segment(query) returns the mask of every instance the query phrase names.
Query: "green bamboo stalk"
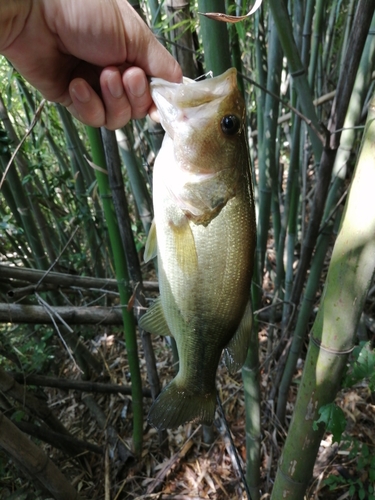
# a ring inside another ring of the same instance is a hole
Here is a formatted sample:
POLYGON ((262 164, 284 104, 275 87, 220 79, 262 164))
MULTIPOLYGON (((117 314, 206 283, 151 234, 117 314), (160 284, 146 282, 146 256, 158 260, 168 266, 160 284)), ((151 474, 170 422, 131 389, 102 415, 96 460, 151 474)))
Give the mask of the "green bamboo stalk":
MULTIPOLYGON (((278 420, 282 423, 284 423, 288 395, 293 376, 294 376, 297 363, 301 353, 302 346, 307 334, 307 328, 315 302, 317 288, 320 284, 321 271, 330 242, 329 238, 333 233, 332 228, 333 224, 329 224, 324 231, 318 241, 316 251, 311 266, 309 277, 304 294, 299 313, 286 363, 283 369, 282 375, 278 391, 277 408, 276 412, 278 420)), ((339 222, 340 218, 335 219, 339 222)))
MULTIPOLYGON (((298 201, 299 194, 298 175, 300 160, 300 153, 301 121, 299 117, 295 117, 292 129, 292 140, 288 174, 280 233, 277 247, 276 264, 276 273, 275 288, 278 292, 283 288, 286 273, 284 266, 285 243, 287 238, 287 232, 289 233, 288 240, 289 251, 287 252, 286 267, 288 275, 288 284, 293 274, 294 254, 294 248, 289 245, 294 244, 296 233, 296 221, 299 204, 298 201)), ((289 301, 289 287, 285 291, 284 297, 285 301, 289 301)))
MULTIPOLYGON (((231 67, 231 57, 229 47, 229 39, 228 30, 226 24, 209 19, 204 16, 200 16, 200 20, 201 31, 204 53, 204 58, 206 71, 212 71, 214 76, 221 74, 231 67)), ((213 12, 225 12, 225 0, 198 0, 198 11, 202 13, 213 12)))
POLYGON ((372 72, 375 67, 375 38, 374 34, 375 24, 375 15, 374 15, 361 59, 349 105, 342 132, 333 168, 333 181, 329 192, 323 217, 323 221, 329 218, 331 213, 334 209, 340 195, 347 173, 350 160, 350 156, 353 151, 356 138, 358 134, 355 128, 361 121, 361 116, 367 97, 367 89, 371 88, 372 72))
POLYGON ((371 103, 362 145, 342 220, 340 230, 334 247, 320 308, 311 333, 311 338, 294 413, 277 474, 271 498, 275 500, 282 498, 289 500, 300 500, 303 496, 310 478, 324 429, 321 423, 318 430, 313 430, 313 424, 318 418, 319 408, 335 400, 346 365, 347 360, 355 342, 356 332, 366 297, 374 275, 375 267, 375 213, 373 201, 373 187, 375 183, 375 96, 371 103))
POLYGON ((336 153, 338 147, 345 118, 354 84, 357 71, 375 8, 375 3, 359 0, 349 44, 350 48, 345 61, 345 66, 341 73, 334 102, 332 108, 328 129, 331 133, 329 144, 324 149, 320 164, 308 228, 303 243, 301 255, 292 291, 291 301, 294 305, 298 305, 301 296, 306 274, 316 242, 324 209, 336 153))
POLYGON ((272 12, 284 53, 287 58, 291 76, 292 76, 294 85, 299 95, 301 109, 304 115, 311 121, 311 125, 308 129, 310 138, 316 161, 319 161, 322 153, 323 147, 320 135, 320 125, 316 114, 311 90, 307 78, 306 71, 301 59, 293 34, 293 29, 286 5, 278 0, 270 0, 269 5, 272 12))
MULTIPOLYGON (((67 236, 57 214, 61 211, 60 207, 51 199, 50 187, 50 182, 46 175, 44 166, 44 162, 40 159, 42 180, 38 176, 34 175, 32 184, 30 181, 25 184, 39 230, 40 230, 50 263, 55 261, 57 253, 60 248, 64 246, 67 240, 67 236), (48 216, 54 218, 54 224, 50 223, 48 216), (46 206, 50 211, 43 210, 46 206), (57 231, 59 238, 55 237, 57 231)), ((42 116, 40 116, 38 126, 42 128, 50 146, 59 163, 63 173, 67 170, 65 158, 52 137, 50 131, 46 129, 42 116)), ((28 103, 24 108, 26 112, 29 108, 34 116, 38 105, 34 101, 34 97, 28 89, 22 77, 17 76, 16 79, 22 101, 28 103)), ((28 158, 24 155, 22 151, 17 152, 17 164, 23 179, 30 175, 30 167, 28 158)), ((7 129, 9 136, 13 143, 17 144, 19 141, 15 130, 7 115, 5 108, 0 104, 3 115, 3 119, 7 125, 7 129)), ((75 241, 71 244, 75 247, 75 241)), ((50 112, 48 117, 51 118, 50 112)), ((48 108, 49 112, 52 108, 48 108)))
POLYGON ((124 130, 117 130, 116 135, 117 141, 123 162, 126 168, 132 190, 140 219, 146 234, 148 234, 153 218, 151 197, 148 190, 144 177, 141 172, 139 162, 132 146, 132 143, 129 138, 131 131, 127 125, 124 130))
MULTIPOLYGON (((314 88, 313 82, 315 81, 316 70, 318 62, 319 50, 321 46, 322 40, 323 21, 324 17, 326 2, 325 0, 317 0, 316 5, 314 19, 313 34, 311 50, 311 55, 308 73, 308 80, 311 88, 314 88)), ((311 5, 314 2, 310 2, 311 5)))
MULTIPOLYGON (((14 163, 7 173, 7 178, 17 211, 22 222, 22 227, 32 252, 32 257, 36 267, 39 269, 48 269, 48 262, 36 223, 33 215, 33 211, 28 197, 25 193, 22 183, 16 170, 14 163)), ((3 154, 1 157, 4 170, 10 160, 11 156, 10 154, 3 154)))
MULTIPOLYGON (((336 156, 334 168, 335 178, 330 190, 323 219, 328 219, 338 200, 347 172, 347 166, 356 135, 353 127, 360 121, 362 109, 365 101, 367 89, 370 83, 371 75, 375 65, 375 35, 367 36, 366 45, 361 60, 344 125, 339 148, 336 156)), ((317 249, 312 262, 310 273, 297 321, 290 350, 280 384, 277 411, 278 418, 283 422, 285 413, 287 395, 304 339, 319 283, 326 252, 329 246, 332 230, 324 228, 317 244, 317 249)), ((370 27, 375 28, 375 16, 370 27)))
POLYGON ((162 44, 165 45, 165 43, 163 37, 160 37, 161 33, 161 26, 162 20, 161 11, 161 7, 158 0, 148 0, 148 6, 150 10, 151 15, 150 24, 154 33, 159 39, 162 44))
MULTIPOLYGON (((267 94, 265 101, 264 116, 264 134, 259 149, 259 183, 258 187, 259 205, 259 214, 257 224, 257 236, 256 261, 261 276, 263 272, 270 220, 272 196, 274 187, 277 182, 276 157, 276 146, 277 120, 279 113, 279 100, 273 95, 267 94)), ((267 89, 276 95, 280 95, 280 88, 282 64, 283 55, 275 23, 270 14, 268 23, 269 29, 268 46, 269 46, 267 67, 273 70, 268 72, 267 83, 267 89)))
POLYGON ((290 4, 289 9, 291 14, 293 25, 293 33, 297 48, 301 52, 303 37, 310 36, 304 32, 304 24, 305 10, 306 6, 303 4, 306 2, 294 2, 290 4))
MULTIPOLYGON (((108 171, 109 183, 111 190, 123 248, 126 258, 129 275, 133 288, 133 293, 135 306, 134 310, 138 320, 146 309, 146 304, 142 274, 132 231, 125 190, 121 169, 120 157, 116 140, 115 133, 102 128, 101 132, 107 164, 108 171)), ((155 358, 151 340, 151 335, 139 328, 142 341, 149 381, 153 398, 155 399, 160 392, 160 384, 157 372, 155 358)), ((142 387, 140 387, 138 398, 142 401, 142 387)))
POLYGON ((261 456, 260 452, 261 442, 261 419, 260 402, 261 398, 260 391, 259 375, 258 336, 258 325, 253 325, 252 333, 247 358, 242 370, 242 376, 244 388, 246 415, 246 452, 247 456, 246 465, 246 479, 251 495, 251 500, 260 500, 260 478, 261 456))
MULTIPOLYGON (((333 53, 336 49, 334 41, 335 41, 335 36, 334 36, 337 23, 337 20, 339 16, 340 10, 342 4, 342 0, 334 0, 331 5, 328 23, 325 33, 325 43, 324 41, 325 50, 323 54, 322 69, 325 75, 331 74, 332 69, 330 65, 333 59, 333 53)), ((337 52, 341 52, 339 47, 337 52)))
POLYGON ((98 128, 86 127, 87 133, 91 147, 93 161, 101 170, 95 169, 95 171, 109 235, 118 287, 122 309, 125 339, 132 385, 133 417, 133 446, 136 453, 140 454, 142 449, 143 433, 143 423, 142 396, 139 401, 139 394, 143 394, 141 390, 142 386, 140 376, 135 328, 134 316, 128 309, 128 305, 131 295, 131 290, 129 284, 129 277, 126 262, 126 257, 123 250, 120 233, 112 200, 108 177, 102 170, 106 168, 106 162, 103 148, 98 128))
POLYGON ((263 9, 259 9, 255 14, 255 49, 256 55, 255 60, 256 74, 259 87, 256 87, 257 106, 256 110, 257 114, 257 121, 258 137, 264 137, 264 113, 266 94, 262 89, 266 88, 267 80, 267 61, 266 38, 264 24, 263 9))
MULTIPOLYGON (((49 145, 60 166, 62 172, 66 172, 68 170, 67 166, 68 162, 65 152, 59 147, 42 117, 41 116, 39 123, 42 128, 49 145)), ((16 74, 15 77, 21 95, 26 101, 33 114, 35 113, 36 109, 36 105, 33 94, 31 93, 24 80, 21 76, 16 74)), ((51 112, 52 108, 50 107, 48 108, 49 114, 48 118, 51 120, 51 112)), ((25 107, 25 111, 29 108, 25 107)))
MULTIPOLYGON (((300 176, 304 179, 304 163, 301 159, 301 151, 308 147, 305 143, 306 135, 301 133, 304 129, 301 120, 299 116, 295 116, 292 125, 292 136, 290 160, 283 213, 282 226, 278 248, 277 257, 277 289, 283 285, 283 278, 285 278, 285 288, 282 325, 285 326, 289 307, 288 305, 292 289, 294 270, 293 268, 295 261, 294 253, 297 240, 297 225, 300 192, 298 180, 298 172, 301 170, 300 176), (286 265, 285 272, 283 264, 285 247, 285 241, 287 242, 286 265)), ((310 57, 310 49, 311 29, 313 18, 315 4, 315 0, 309 0, 306 7, 306 11, 303 24, 303 36, 301 48, 301 57, 302 63, 307 69, 310 57)), ((298 94, 292 82, 292 101, 293 105, 298 106, 298 94)))
MULTIPOLYGON (((6 178, 1 188, 1 194, 7 208, 5 212, 5 206, 1 206, 2 216, 7 217, 11 214, 10 223, 19 229, 23 227, 23 223, 8 180, 6 178)), ((32 267, 33 261, 33 256, 24 237, 22 238, 13 237, 6 228, 1 229, 6 235, 7 241, 12 247, 15 254, 21 254, 20 256, 25 266, 32 267)), ((10 156, 7 151, 3 150, 0 154, 0 175, 2 176, 9 161, 10 156)), ((7 252, 3 245, 1 245, 1 252, 5 257, 7 252)), ((0 135, 2 131, 0 126, 0 135)))

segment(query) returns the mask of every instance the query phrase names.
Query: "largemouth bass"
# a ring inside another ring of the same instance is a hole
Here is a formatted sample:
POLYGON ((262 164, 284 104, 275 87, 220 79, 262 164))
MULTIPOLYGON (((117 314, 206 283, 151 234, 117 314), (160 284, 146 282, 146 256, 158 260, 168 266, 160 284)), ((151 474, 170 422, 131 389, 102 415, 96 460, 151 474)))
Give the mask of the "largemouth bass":
POLYGON ((242 366, 246 358, 252 322, 250 290, 255 244, 255 217, 249 159, 245 136, 245 104, 237 85, 236 69, 230 69, 221 76, 198 82, 185 79, 183 84, 170 83, 160 79, 151 79, 151 93, 158 109, 162 125, 166 132, 161 149, 155 161, 153 184, 154 222, 146 245, 145 261, 157 255, 159 275, 160 296, 141 319, 140 326, 149 332, 160 335, 170 335, 175 338, 179 356, 179 372, 157 398, 150 410, 148 419, 151 424, 159 429, 172 428, 191 421, 207 424, 212 424, 216 405, 215 377, 221 355, 224 349, 227 367, 234 373, 242 366))

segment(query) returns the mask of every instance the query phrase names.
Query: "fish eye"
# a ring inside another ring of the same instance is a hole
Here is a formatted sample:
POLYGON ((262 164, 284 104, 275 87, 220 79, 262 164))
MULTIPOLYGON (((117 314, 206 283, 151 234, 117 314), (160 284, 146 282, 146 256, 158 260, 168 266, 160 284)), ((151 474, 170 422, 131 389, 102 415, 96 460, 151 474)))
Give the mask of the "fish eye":
POLYGON ((222 118, 221 123, 221 128, 225 135, 235 135, 239 131, 241 126, 241 122, 239 118, 235 115, 227 115, 222 118))

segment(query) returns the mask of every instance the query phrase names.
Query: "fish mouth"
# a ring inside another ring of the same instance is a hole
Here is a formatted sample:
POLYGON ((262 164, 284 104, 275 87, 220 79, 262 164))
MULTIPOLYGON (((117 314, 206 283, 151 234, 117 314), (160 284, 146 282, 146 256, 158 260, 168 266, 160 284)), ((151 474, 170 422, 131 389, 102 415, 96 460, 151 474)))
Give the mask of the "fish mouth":
POLYGON ((238 91, 237 84, 237 69, 231 68, 221 75, 204 80, 196 81, 185 78, 183 83, 173 83, 157 78, 152 78, 150 86, 151 94, 154 101, 159 112, 162 126, 173 139, 174 135, 174 129, 176 123, 190 122, 190 118, 194 117, 201 128, 208 119, 207 116, 218 107, 220 103, 223 99, 227 98, 230 93, 238 91))
POLYGON ((237 88, 237 69, 231 68, 223 74, 213 78, 209 78, 204 80, 196 81, 186 78, 183 79, 183 83, 172 83, 159 78, 152 78, 150 88, 152 97, 158 107, 159 96, 163 97, 166 101, 175 107, 181 108, 190 107, 196 107, 209 102, 218 98, 222 98, 228 95, 232 90, 237 88))

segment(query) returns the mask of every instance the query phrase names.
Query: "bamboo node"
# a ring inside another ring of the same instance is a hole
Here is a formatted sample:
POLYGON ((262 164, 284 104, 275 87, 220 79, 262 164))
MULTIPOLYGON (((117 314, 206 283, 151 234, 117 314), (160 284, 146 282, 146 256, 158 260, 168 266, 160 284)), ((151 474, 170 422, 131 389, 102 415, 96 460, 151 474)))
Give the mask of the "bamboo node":
POLYGON ((321 340, 311 336, 310 338, 311 342, 317 346, 320 349, 331 354, 338 355, 343 355, 350 354, 353 350, 355 346, 354 345, 350 348, 349 349, 339 350, 325 346, 321 343, 321 340))

